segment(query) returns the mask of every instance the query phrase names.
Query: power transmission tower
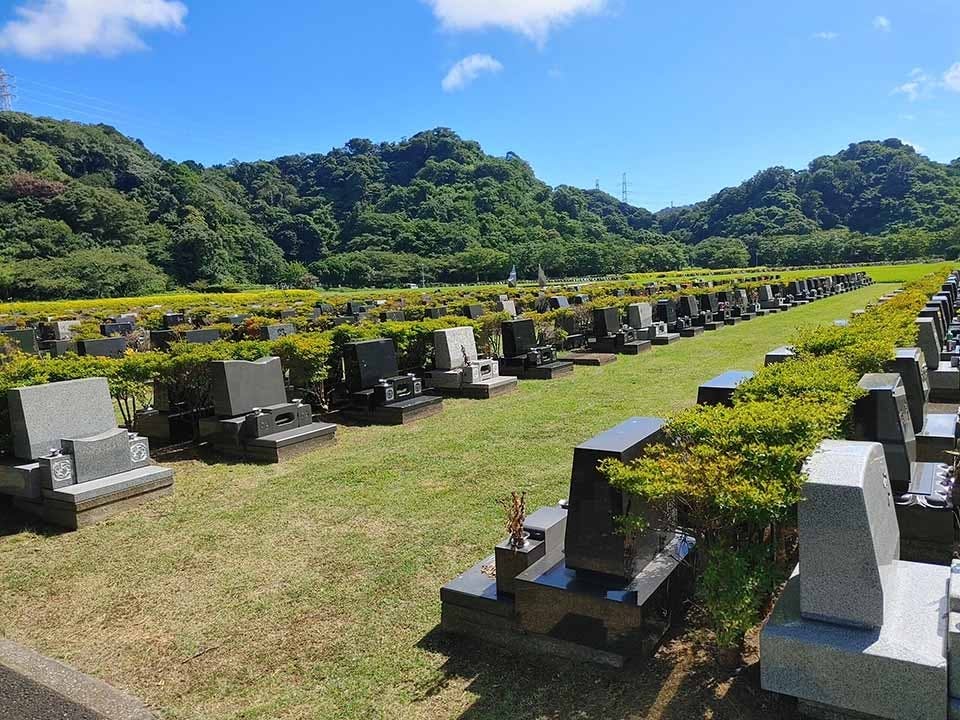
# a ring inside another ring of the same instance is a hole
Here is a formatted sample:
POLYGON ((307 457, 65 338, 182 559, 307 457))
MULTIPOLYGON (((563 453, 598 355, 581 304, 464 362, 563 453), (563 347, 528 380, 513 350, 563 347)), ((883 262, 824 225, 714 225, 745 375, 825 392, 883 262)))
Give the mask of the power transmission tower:
POLYGON ((13 93, 14 85, 14 77, 0 67, 0 111, 13 111, 13 101, 15 97, 13 93))
POLYGON ((629 192, 628 189, 627 174, 623 172, 622 179, 622 202, 627 204, 629 192))
POLYGON ((595 188, 598 192, 600 189, 599 179, 597 179, 595 183, 595 188))

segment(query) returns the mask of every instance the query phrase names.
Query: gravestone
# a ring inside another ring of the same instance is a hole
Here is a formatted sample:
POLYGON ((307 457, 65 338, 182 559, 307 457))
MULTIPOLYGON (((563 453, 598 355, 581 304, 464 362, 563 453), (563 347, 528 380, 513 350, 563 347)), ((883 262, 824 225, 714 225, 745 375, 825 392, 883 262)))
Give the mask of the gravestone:
POLYGON ((28 354, 36 355, 38 351, 37 337, 34 328, 25 328, 23 329, 15 329, 0 331, 0 334, 6 337, 21 351, 28 354))
POLYGON ((629 658, 651 656, 671 625, 673 613, 688 590, 690 581, 688 557, 695 541, 672 530, 674 519, 656 512, 611 487, 596 465, 605 458, 634 459, 657 436, 664 421, 654 418, 633 418, 579 446, 575 451, 569 503, 537 510, 523 525, 530 537, 520 548, 500 542, 493 553, 441 589, 443 630, 515 648, 542 652, 621 667, 629 658), (629 539, 620 534, 617 519, 624 514, 649 520, 646 532, 634 532, 629 539))
POLYGON ((563 296, 554 296, 549 298, 549 304, 551 309, 561 309, 569 307, 569 303, 567 298, 563 296))
POLYGON ((641 500, 612 487, 597 465, 604 460, 614 459, 627 464, 640 456, 644 448, 661 440, 663 423, 660 418, 632 418, 574 448, 565 542, 566 564, 568 568, 593 572, 620 578, 632 578, 661 547, 656 528, 667 520, 654 512, 641 500), (642 518, 655 529, 636 534, 623 534, 617 519, 623 515, 642 518))
POLYGON ((733 406, 733 395, 738 386, 755 376, 752 371, 734 371, 726 372, 700 385, 698 390, 697 405, 720 405, 733 406))
POLYGON ((497 395, 513 390, 517 387, 517 379, 513 377, 500 377, 498 362, 488 358, 480 358, 476 347, 474 329, 469 327, 462 327, 435 331, 433 337, 435 369, 426 374, 427 386, 443 393, 478 399, 488 399, 497 395))
POLYGON ((120 335, 126 335, 132 333, 134 329, 134 326, 132 322, 110 322, 108 323, 101 323, 100 328, 101 335, 108 337, 120 335))
POLYGON ((442 398, 423 394, 423 381, 411 373, 401 374, 398 367, 395 347, 392 340, 380 338, 371 340, 346 343, 343 350, 344 368, 344 384, 349 393, 349 405, 343 409, 343 413, 360 421, 384 424, 403 424, 438 413, 442 408, 442 398))
POLYGON ((484 306, 478 303, 463 305, 462 314, 463 316, 473 320, 478 319, 484 314, 484 306))
POLYGON ((336 425, 313 422, 311 406, 299 400, 288 401, 281 361, 275 357, 266 357, 255 361, 233 360, 209 362, 215 417, 200 420, 202 434, 210 438, 215 448, 223 454, 253 461, 274 463, 283 461, 317 448, 334 440, 336 425))
POLYGON ((112 357, 116 358, 123 357, 126 352, 128 347, 127 340, 122 337, 115 337, 111 338, 106 338, 77 341, 77 351, 80 356, 91 356, 112 357))
POLYGON ((162 317, 163 328, 170 329, 186 323, 186 319, 183 313, 173 313, 167 312, 162 317))
POLYGON ((509 299, 505 300, 502 299, 496 302, 495 308, 497 312, 502 312, 507 314, 511 317, 517 317, 517 311, 515 301, 509 299))
POLYGON ((502 322, 501 327, 503 356, 500 360, 499 369, 501 375, 508 375, 524 379, 534 379, 549 380, 574 371, 572 362, 558 360, 555 348, 545 344, 538 344, 535 326, 530 318, 502 322))
POLYGON ((640 330, 648 328, 653 322, 653 309, 650 303, 634 303, 627 306, 627 320, 630 327, 640 330))
POLYGON ((801 712, 808 706, 830 717, 912 718, 919 720, 945 720, 948 698, 944 616, 950 568, 900 561, 898 529, 882 449, 878 444, 825 440, 807 463, 803 502, 799 506, 800 562, 760 634, 761 686, 766 690, 799 698, 801 712))
POLYGON ((279 339, 291 335, 296 334, 296 327, 288 323, 282 324, 273 324, 261 328, 260 332, 261 340, 265 340, 270 341, 279 339))
POLYGON ((780 363, 796 357, 795 351, 791 347, 783 346, 770 351, 765 356, 765 366, 780 363))
POLYGON ((0 463, 0 493, 14 495, 16 508, 37 515, 48 522, 75 529, 98 521, 128 507, 172 491, 173 475, 171 470, 150 465, 149 445, 146 439, 117 426, 112 400, 106 378, 87 378, 12 389, 7 392, 14 459, 0 463))

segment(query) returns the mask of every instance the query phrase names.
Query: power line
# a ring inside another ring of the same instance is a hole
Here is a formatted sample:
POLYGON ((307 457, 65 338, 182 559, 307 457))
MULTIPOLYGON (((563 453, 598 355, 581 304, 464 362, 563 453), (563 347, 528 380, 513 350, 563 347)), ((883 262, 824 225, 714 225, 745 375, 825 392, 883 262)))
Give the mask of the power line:
POLYGON ((0 111, 13 111, 13 101, 16 97, 13 93, 14 83, 14 77, 0 67, 0 111))

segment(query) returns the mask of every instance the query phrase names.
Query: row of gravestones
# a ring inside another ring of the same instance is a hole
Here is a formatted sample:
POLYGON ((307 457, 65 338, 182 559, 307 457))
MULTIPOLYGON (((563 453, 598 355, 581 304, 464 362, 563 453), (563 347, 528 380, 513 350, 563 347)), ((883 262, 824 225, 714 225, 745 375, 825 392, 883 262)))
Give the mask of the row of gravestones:
MULTIPOLYGON (((602 352, 636 354, 654 344, 667 344, 682 336, 669 330, 677 323, 713 322, 712 317, 722 318, 727 325, 754 315, 738 305, 729 310, 715 294, 707 294, 704 307, 717 308, 717 316, 707 309, 694 318, 682 313, 698 309, 696 298, 680 298, 680 316, 673 300, 627 305, 625 323, 617 308, 594 308, 591 335, 582 335, 588 352, 575 352, 565 356, 558 355, 555 345, 538 338, 533 318, 512 319, 501 323, 502 348, 499 359, 480 356, 471 327, 461 327, 435 331, 433 342, 434 353, 433 368, 420 375, 400 371, 394 341, 384 338, 348 343, 343 348, 343 370, 338 400, 339 417, 367 423, 402 424, 440 412, 443 396, 488 399, 516 389, 518 379, 550 380, 571 373, 575 364, 590 364, 602 352)), ((228 450, 232 443, 222 443, 224 436, 216 427, 223 417, 212 400, 198 407, 193 397, 177 397, 177 389, 155 384, 153 406, 137 413, 137 429, 158 443, 179 442, 194 439, 210 440, 228 450)), ((291 377, 292 386, 305 387, 305 379, 291 377)), ((250 408, 286 401, 277 394, 274 403, 259 402, 250 408)), ((262 452, 246 451, 255 459, 261 459, 262 452)), ((732 295, 730 301, 735 303, 741 298, 732 295)), ((298 446, 292 439, 287 442, 293 448, 298 446)))
MULTIPOLYGON (((864 375, 859 384, 866 394, 854 407, 853 441, 825 441, 805 466, 808 477, 799 511, 800 561, 762 632, 760 640, 761 684, 765 689, 797 698, 802 715, 820 718, 914 718, 932 720, 960 717, 960 578, 960 567, 953 558, 957 540, 954 464, 958 435, 958 397, 951 371, 957 368, 949 341, 956 322, 960 273, 952 273, 917 319, 921 348, 900 348, 884 373, 864 375)), ((783 348, 768 355, 768 363, 789 359, 790 349, 783 348)))
MULTIPOLYGON (((334 440, 336 425, 314 421, 314 409, 290 393, 278 358, 265 358, 259 361, 220 361, 211 363, 211 397, 204 407, 184 406, 165 386, 155 386, 155 405, 137 413, 138 435, 117 428, 106 380, 99 378, 12 389, 9 393, 14 457, 0 464, 0 493, 13 496, 21 508, 71 528, 94 521, 141 499, 172 491, 172 472, 150 466, 148 438, 163 442, 197 436, 206 440, 221 452, 255 461, 277 462, 334 440), (124 460, 123 436, 129 439, 128 460, 124 460)), ((503 357, 498 361, 478 355, 472 328, 465 327, 436 331, 434 368, 423 378, 399 370, 393 341, 385 339, 347 343, 343 353, 347 401, 341 416, 374 423, 405 423, 440 412, 444 394, 487 399, 515 389, 519 378, 550 379, 571 372, 572 362, 557 358, 555 347, 538 343, 533 320, 526 318, 503 323, 503 357)), ((595 311, 595 343, 630 329, 615 326, 609 308, 595 311)), ((641 328, 652 321, 652 306, 629 306, 628 317, 638 313, 641 328)), ((183 323, 183 316, 167 316, 171 328, 183 323)))
MULTIPOLYGON (((102 338, 74 340, 73 335, 81 320, 64 320, 41 323, 35 327, 19 328, 14 325, 0 326, 0 333, 11 339, 21 350, 30 354, 43 353, 56 357, 71 351, 81 355, 119 357, 129 349, 166 349, 172 342, 209 343, 221 338, 219 331, 211 328, 181 329, 190 320, 181 312, 167 312, 162 317, 164 329, 138 333, 138 313, 130 312, 104 319, 100 326, 102 338)), ((757 297, 749 298, 744 290, 702 295, 693 302, 705 303, 707 311, 716 315, 719 309, 711 305, 710 298, 729 309, 729 317, 740 317, 739 309, 755 304, 758 310, 775 310, 860 286, 868 282, 865 272, 800 280, 777 286, 763 285, 757 297)), ((342 311, 327 303, 318 303, 313 312, 314 320, 329 316, 335 325, 356 324, 366 320, 404 321, 404 309, 383 310, 376 314, 386 300, 349 301, 342 311)), ((589 302, 589 295, 578 293, 569 297, 541 295, 530 310, 544 312, 589 302)), ((262 327, 260 331, 262 340, 272 340, 297 332, 293 323, 281 322, 297 315, 296 309, 280 310, 280 322, 262 327)), ((495 310, 516 317, 519 310, 517 302, 501 294, 493 305, 495 310)), ((486 311, 481 303, 472 303, 459 308, 460 314, 470 319, 480 318, 486 311)), ((235 339, 242 339, 241 327, 249 315, 235 313, 225 319, 236 328, 235 339)), ((660 288, 653 286, 614 291, 618 296, 651 294, 660 288)), ((439 318, 448 314, 448 307, 430 307, 424 312, 427 318, 439 318)), ((569 327, 563 327, 567 335, 582 335, 569 327)), ((691 285, 675 285, 678 292, 691 285)), ((706 288, 712 287, 712 281, 699 285, 706 288)), ((699 310, 690 316, 699 318, 699 310)))
MULTIPOLYGON (((523 538, 509 537, 496 545, 491 554, 441 588, 442 626, 449 633, 474 637, 524 651, 541 652, 620 667, 631 658, 650 656, 670 628, 672 620, 691 593, 694 540, 677 527, 677 517, 611 486, 598 466, 609 458, 628 463, 639 457, 646 447, 662 439, 663 419, 634 417, 574 448, 569 498, 555 506, 538 509, 523 521, 523 538), (638 522, 624 522, 625 517, 634 517, 638 522)), ((754 374, 732 370, 701 385, 697 400, 699 404, 730 404, 735 388, 754 374)))
MULTIPOLYGON (((957 447, 957 407, 930 406, 926 364, 920 348, 903 348, 890 363, 889 373, 866 375, 860 383, 867 395, 854 406, 854 440, 823 442, 804 468, 808 479, 799 513, 800 560, 761 636, 762 687, 799 698, 802 714, 820 718, 917 718, 935 720, 960 717, 960 605, 960 565, 950 562, 955 541, 952 469, 944 462, 957 447)), ((614 665, 653 653, 690 586, 689 557, 695 542, 676 529, 676 519, 610 486, 597 465, 608 457, 629 463, 661 436, 661 419, 635 417, 575 448, 569 499, 527 517, 522 538, 509 537, 496 546, 493 553, 440 589, 443 629, 528 652, 547 653, 614 665), (639 516, 643 530, 625 532, 624 516, 639 516)), ((698 395, 699 404, 731 404, 734 389, 753 374, 733 370, 701 385, 698 395)), ((789 361, 794 352, 782 347, 768 354, 767 363, 789 361)), ((959 274, 943 284, 955 310, 959 274)))

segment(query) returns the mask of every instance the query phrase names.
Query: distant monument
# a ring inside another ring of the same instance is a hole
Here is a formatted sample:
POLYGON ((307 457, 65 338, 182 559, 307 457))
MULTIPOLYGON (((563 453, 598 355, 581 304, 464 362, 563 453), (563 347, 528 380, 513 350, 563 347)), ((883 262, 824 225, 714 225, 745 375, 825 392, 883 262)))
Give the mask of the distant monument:
POLYGON ((515 265, 512 268, 507 280, 508 287, 517 287, 517 273, 515 265))
POLYGON ((541 265, 538 264, 538 283, 541 288, 545 288, 548 282, 547 277, 541 265))

